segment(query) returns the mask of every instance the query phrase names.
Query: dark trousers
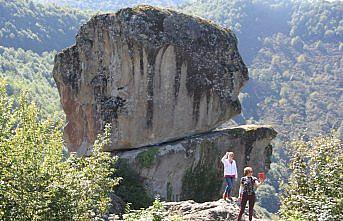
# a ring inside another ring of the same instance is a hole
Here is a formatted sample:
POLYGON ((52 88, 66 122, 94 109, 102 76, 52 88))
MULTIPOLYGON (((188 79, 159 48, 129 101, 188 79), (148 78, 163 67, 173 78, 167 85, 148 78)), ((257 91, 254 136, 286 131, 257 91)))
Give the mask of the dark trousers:
POLYGON ((240 208, 240 212, 238 217, 238 221, 241 221, 241 218, 244 212, 247 203, 249 200, 249 221, 253 220, 252 219, 253 213, 253 209, 255 202, 256 198, 255 195, 251 195, 243 194, 240 208))
POLYGON ((233 176, 232 178, 230 177, 225 177, 225 178, 227 185, 225 189, 225 193, 226 195, 230 195, 231 191, 233 187, 234 180, 233 176))

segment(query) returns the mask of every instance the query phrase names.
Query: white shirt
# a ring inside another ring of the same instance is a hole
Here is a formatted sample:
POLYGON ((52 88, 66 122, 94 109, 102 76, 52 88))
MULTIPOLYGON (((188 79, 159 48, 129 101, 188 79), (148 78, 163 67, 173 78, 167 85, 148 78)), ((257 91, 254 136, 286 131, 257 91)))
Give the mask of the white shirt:
POLYGON ((231 164, 229 161, 230 160, 224 157, 221 160, 222 164, 223 162, 224 168, 224 176, 227 175, 234 175, 236 179, 238 177, 237 174, 237 169, 235 160, 233 160, 231 164))

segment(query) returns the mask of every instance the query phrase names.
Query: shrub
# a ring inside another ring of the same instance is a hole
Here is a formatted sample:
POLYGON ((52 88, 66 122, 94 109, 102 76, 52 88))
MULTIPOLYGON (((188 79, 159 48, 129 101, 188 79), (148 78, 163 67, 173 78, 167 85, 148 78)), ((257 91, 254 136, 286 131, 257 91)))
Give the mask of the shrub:
POLYGON ((114 172, 111 166, 115 160, 111 155, 100 150, 109 143, 109 136, 110 126, 106 127, 104 136, 99 136, 94 145, 93 154, 89 157, 78 157, 73 154, 67 158, 63 152, 63 143, 61 129, 62 122, 54 122, 50 120, 39 121, 39 112, 34 104, 29 102, 26 95, 21 95, 18 101, 7 97, 4 82, 0 82, 0 204, 0 220, 95 220, 103 216, 107 211, 110 205, 110 199, 109 194, 117 183, 119 178, 112 179, 110 175, 114 172))
POLYGON ((154 160, 156 155, 157 155, 159 151, 157 147, 152 147, 147 150, 138 154, 137 157, 139 163, 142 167, 149 168, 152 164, 154 160))
POLYGON ((116 163, 115 168, 116 166, 116 170, 114 176, 123 178, 115 190, 115 194, 121 198, 125 202, 131 204, 132 209, 137 209, 149 207, 153 202, 153 197, 147 191, 144 187, 142 182, 140 179, 139 175, 135 170, 131 168, 127 160, 123 159, 119 159, 116 163))
POLYGON ((308 141, 294 141, 290 148, 291 161, 290 168, 292 172, 288 183, 285 187, 284 195, 282 198, 281 213, 282 217, 287 219, 294 218, 295 214, 301 220, 340 220, 343 208, 343 195, 342 186, 343 178, 342 174, 343 168, 343 149, 341 140, 335 135, 331 135, 314 138, 308 141))

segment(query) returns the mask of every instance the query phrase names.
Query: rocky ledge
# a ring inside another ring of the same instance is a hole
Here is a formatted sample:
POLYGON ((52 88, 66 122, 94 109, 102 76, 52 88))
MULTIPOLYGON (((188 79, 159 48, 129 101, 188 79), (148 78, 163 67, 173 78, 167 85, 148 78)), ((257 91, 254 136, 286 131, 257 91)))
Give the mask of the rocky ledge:
MULTIPOLYGON (((191 199, 200 202, 211 201, 219 198, 224 188, 223 177, 223 166, 221 162, 222 156, 228 151, 233 151, 235 154, 235 159, 237 163, 239 177, 241 177, 245 166, 250 166, 254 168, 255 173, 260 172, 267 172, 269 168, 272 151, 271 140, 278 134, 271 126, 246 125, 232 128, 225 128, 213 131, 158 145, 142 148, 135 150, 114 153, 119 156, 121 160, 126 160, 133 169, 137 172, 147 188, 154 195, 160 195, 163 200, 170 201, 179 201, 191 199)), ((239 181, 235 183, 234 193, 237 193, 239 181)))
MULTIPOLYGON (((237 198, 233 197, 231 201, 225 201, 222 199, 215 201, 200 203, 191 200, 176 202, 162 202, 163 206, 165 210, 161 213, 166 217, 182 217, 182 220, 187 221, 236 221, 240 210, 239 203, 237 202, 237 198)), ((258 221, 267 221, 272 220, 264 214, 257 204, 254 208, 253 220, 258 221)), ((108 221, 122 221, 118 215, 112 215, 109 217, 108 221)), ((248 220, 248 213, 247 208, 242 217, 242 221, 248 220)))
MULTIPOLYGON (((182 220, 197 221, 236 221, 240 210, 236 198, 231 201, 227 201, 221 200, 202 203, 197 203, 192 200, 185 201, 179 202, 168 202, 164 203, 164 206, 167 210, 169 215, 178 215, 184 218, 182 220)), ((254 221, 260 221, 264 220, 263 215, 254 210, 254 221)), ((242 218, 242 220, 248 220, 248 213, 245 213, 242 218)))
POLYGON ((248 72, 238 52, 236 38, 232 31, 214 24, 206 20, 174 11, 147 6, 139 6, 134 8, 123 9, 114 14, 104 14, 95 16, 82 26, 76 38, 76 44, 64 50, 56 55, 53 73, 59 92, 68 123, 64 131, 66 144, 70 151, 77 151, 84 154, 93 143, 97 135, 107 122, 112 124, 112 144, 107 150, 130 149, 155 144, 211 130, 241 112, 238 95, 241 88, 248 79, 248 72))

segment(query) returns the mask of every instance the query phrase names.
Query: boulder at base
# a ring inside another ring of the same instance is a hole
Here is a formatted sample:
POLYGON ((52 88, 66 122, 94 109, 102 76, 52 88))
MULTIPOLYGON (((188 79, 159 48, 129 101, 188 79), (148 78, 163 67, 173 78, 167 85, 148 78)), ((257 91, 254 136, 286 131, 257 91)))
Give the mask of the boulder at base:
MULTIPOLYGON (((245 166, 250 166, 254 169, 255 177, 260 172, 267 172, 269 168, 272 151, 271 141, 277 134, 275 130, 269 126, 246 125, 238 127, 221 129, 187 138, 170 143, 128 151, 115 153, 120 157, 120 160, 126 160, 131 167, 138 173, 149 191, 154 195, 159 195, 163 200, 172 201, 176 201, 192 199, 197 202, 202 202, 215 200, 219 199, 224 189, 223 168, 221 161, 222 156, 228 151, 234 151, 238 169, 239 177, 241 177, 245 166)), ((237 194, 239 182, 237 182, 233 193, 237 194)))
MULTIPOLYGON (((232 201, 227 202, 223 200, 214 201, 202 203, 197 203, 192 200, 185 201, 179 202, 172 202, 162 203, 167 210, 169 215, 177 215, 183 218, 183 220, 188 221, 236 221, 240 210, 235 197, 232 201)), ((254 211, 253 220, 260 221, 267 220, 263 218, 263 214, 254 211)), ((248 214, 246 213, 242 216, 242 220, 248 220, 248 214)))
POLYGON ((107 150, 130 149, 155 144, 211 130, 241 112, 238 95, 241 88, 248 79, 248 72, 238 52, 236 38, 232 31, 200 18, 187 15, 175 11, 146 6, 139 7, 123 9, 114 14, 104 14, 95 16, 82 26, 76 38, 76 44, 64 50, 56 55, 53 73, 60 95, 62 106, 68 122, 64 131, 66 144, 70 151, 86 152, 106 123, 112 123, 112 144, 107 150))

